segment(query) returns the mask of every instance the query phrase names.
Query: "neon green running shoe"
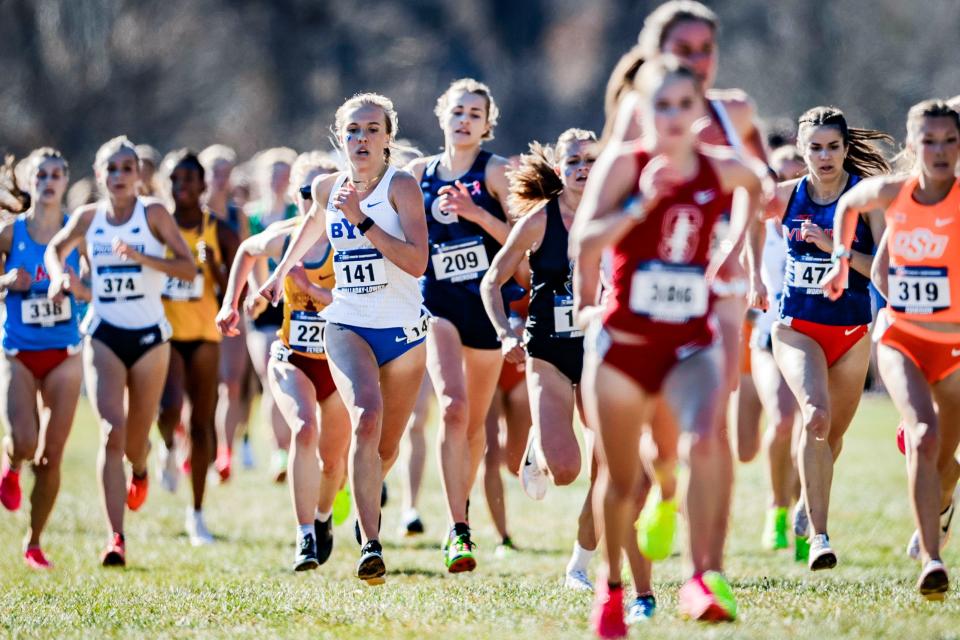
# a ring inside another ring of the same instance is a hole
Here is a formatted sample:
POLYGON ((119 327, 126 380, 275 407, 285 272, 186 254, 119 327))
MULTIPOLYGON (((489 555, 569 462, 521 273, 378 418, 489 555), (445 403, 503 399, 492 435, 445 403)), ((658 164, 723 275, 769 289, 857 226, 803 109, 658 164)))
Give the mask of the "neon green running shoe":
POLYGON ((707 571, 701 577, 702 582, 709 590, 712 594, 717 605, 719 605, 727 615, 727 620, 732 621, 736 619, 737 615, 737 603, 731 587, 725 576, 717 571, 707 571))
POLYGON ((810 546, 808 538, 796 536, 795 539, 795 561, 806 563, 808 559, 810 546))
POLYGON ((449 573, 456 573, 473 571, 476 567, 477 562, 473 552, 475 546, 470 537, 469 532, 454 536, 452 531, 444 550, 444 557, 446 566, 449 573))
POLYGON ((349 485, 345 485, 335 496, 332 508, 334 525, 338 526, 345 522, 349 516, 351 511, 351 494, 349 489, 349 485))
POLYGON ((766 518, 761 541, 763 548, 769 550, 779 550, 788 548, 789 544, 787 532, 788 530, 788 511, 786 507, 775 507, 767 510, 766 518))
POLYGON ((647 502, 636 523, 639 550, 648 558, 653 561, 663 560, 669 557, 672 551, 675 534, 677 507, 676 500, 663 500, 650 498, 647 502))

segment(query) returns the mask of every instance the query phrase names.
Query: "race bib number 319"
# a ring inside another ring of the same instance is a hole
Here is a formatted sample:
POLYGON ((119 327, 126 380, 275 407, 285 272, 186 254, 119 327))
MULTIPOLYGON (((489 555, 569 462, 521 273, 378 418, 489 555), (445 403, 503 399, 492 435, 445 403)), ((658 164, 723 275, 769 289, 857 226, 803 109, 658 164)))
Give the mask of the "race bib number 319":
POLYGON ((697 266, 675 265, 659 262, 648 262, 640 265, 633 275, 630 296, 630 308, 633 312, 662 322, 679 323, 704 316, 708 309, 708 289, 703 269, 697 266))
POLYGON ((895 311, 914 314, 931 314, 951 308, 951 293, 947 267, 905 267, 890 267, 888 285, 889 303, 895 311))

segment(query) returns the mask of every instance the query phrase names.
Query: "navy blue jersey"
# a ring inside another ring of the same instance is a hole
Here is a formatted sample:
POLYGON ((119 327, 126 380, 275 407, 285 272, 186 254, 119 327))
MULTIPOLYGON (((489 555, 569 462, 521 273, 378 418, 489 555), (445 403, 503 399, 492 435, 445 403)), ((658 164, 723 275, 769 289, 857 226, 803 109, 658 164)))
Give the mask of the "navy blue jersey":
MULTIPOLYGON (((869 278, 852 269, 849 273, 848 287, 835 303, 824 296, 821 284, 831 265, 831 255, 815 245, 802 239, 801 230, 803 222, 808 221, 822 228, 831 237, 837 201, 824 205, 817 204, 810 198, 807 187, 809 178, 805 176, 796 185, 782 221, 788 251, 783 293, 780 303, 780 318, 789 317, 832 326, 851 326, 867 324, 872 321, 869 278)), ((871 229, 862 218, 858 217, 855 237, 851 250, 872 255, 876 248, 871 229)), ((851 174, 844 192, 860 181, 861 177, 851 174)))
POLYGON ((529 335, 556 338, 575 338, 583 335, 573 323, 572 262, 568 256, 568 232, 564 224, 558 200, 553 198, 546 206, 546 223, 543 240, 538 248, 530 253, 529 260, 531 272, 530 278, 531 292, 526 328, 529 335))

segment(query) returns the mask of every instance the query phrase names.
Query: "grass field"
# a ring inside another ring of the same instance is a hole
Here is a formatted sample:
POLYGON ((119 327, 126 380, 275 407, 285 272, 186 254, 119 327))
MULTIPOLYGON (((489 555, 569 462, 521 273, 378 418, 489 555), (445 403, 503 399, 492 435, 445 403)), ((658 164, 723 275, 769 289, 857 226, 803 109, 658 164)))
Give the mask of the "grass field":
MULTIPOLYGON (((585 487, 583 480, 565 490, 552 489, 544 502, 535 503, 524 497, 515 481, 508 483, 508 507, 514 540, 525 550, 501 561, 492 556, 497 541, 479 489, 473 499, 475 540, 479 543, 479 567, 475 573, 451 577, 444 570, 437 544, 444 525, 435 463, 431 455, 422 506, 428 535, 411 542, 395 534, 399 517, 399 473, 389 478, 393 496, 384 513, 384 544, 389 573, 385 587, 364 587, 351 575, 358 550, 352 536, 352 520, 336 531, 336 547, 329 563, 316 572, 291 574, 293 520, 287 488, 267 482, 266 443, 262 429, 255 432, 259 469, 237 472, 228 485, 211 487, 206 518, 219 543, 203 550, 191 548, 182 529, 186 482, 175 497, 154 487, 142 512, 128 516, 128 569, 104 570, 96 563, 105 537, 93 466, 97 439, 88 406, 83 404, 68 447, 62 492, 45 539, 45 549, 57 568, 43 575, 27 570, 19 557, 27 513, 0 514, 0 626, 5 634, 20 637, 162 637, 477 638, 586 638, 590 596, 563 590, 559 582, 573 539, 573 526, 585 487)), ((762 552, 758 544, 766 493, 762 460, 738 468, 732 535, 729 542, 727 570, 738 595, 742 615, 736 624, 710 628, 681 620, 676 613, 676 592, 685 571, 679 556, 654 567, 660 612, 650 624, 631 633, 635 637, 678 638, 960 638, 960 598, 937 604, 922 602, 912 590, 919 567, 902 553, 912 528, 906 496, 904 467, 892 439, 897 416, 886 399, 866 399, 848 437, 834 485, 831 537, 841 561, 836 571, 814 576, 792 561, 792 552, 762 552)), ((949 565, 957 556, 950 548, 945 558, 949 565)))

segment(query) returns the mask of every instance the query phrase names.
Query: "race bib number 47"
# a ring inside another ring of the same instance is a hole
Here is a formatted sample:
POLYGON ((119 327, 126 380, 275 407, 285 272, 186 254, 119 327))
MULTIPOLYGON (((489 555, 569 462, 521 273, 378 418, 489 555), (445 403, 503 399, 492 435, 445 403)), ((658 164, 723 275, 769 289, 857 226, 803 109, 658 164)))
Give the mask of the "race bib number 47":
POLYGON ((822 283, 826 275, 831 270, 831 265, 830 261, 795 260, 792 263, 793 268, 789 285, 794 288, 807 289, 809 293, 822 293, 822 283))
POLYGON ((433 268, 437 280, 448 280, 455 282, 474 280, 480 277, 489 267, 488 257, 481 237, 477 236, 445 243, 434 245, 432 259, 433 268))
POLYGON ((357 249, 337 252, 334 257, 334 265, 336 276, 336 288, 358 294, 365 294, 380 290, 387 286, 386 266, 385 260, 380 252, 372 247, 368 249, 357 249))
POLYGON ((675 265, 659 262, 647 262, 640 265, 633 275, 630 296, 630 307, 633 312, 662 322, 679 323, 704 316, 708 309, 708 289, 703 269, 697 266, 675 265))
POLYGON ((951 293, 947 267, 915 267, 903 266, 889 268, 888 288, 889 302, 894 311, 913 314, 931 314, 951 308, 951 293))

